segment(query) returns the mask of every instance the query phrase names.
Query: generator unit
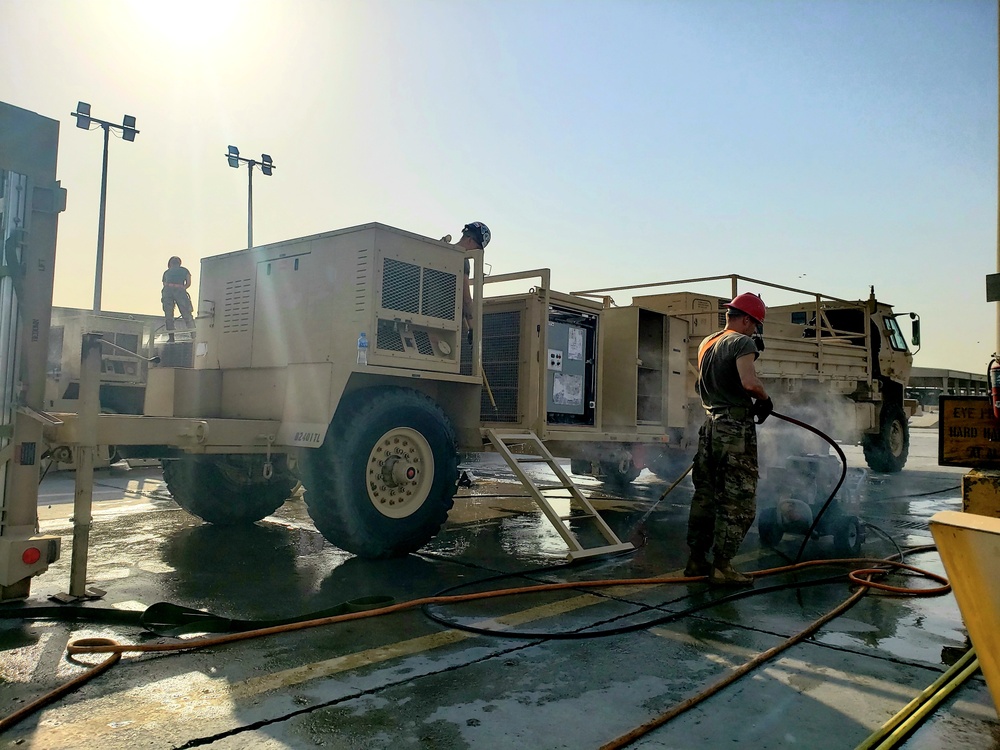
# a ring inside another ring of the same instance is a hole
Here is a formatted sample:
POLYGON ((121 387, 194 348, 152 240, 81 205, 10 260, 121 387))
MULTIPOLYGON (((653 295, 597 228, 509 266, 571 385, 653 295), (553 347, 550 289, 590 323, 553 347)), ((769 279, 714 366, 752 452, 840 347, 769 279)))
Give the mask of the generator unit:
POLYGON ((141 415, 153 336, 158 326, 163 326, 163 318, 159 316, 59 307, 52 307, 46 371, 45 402, 47 411, 74 412, 79 395, 82 335, 86 333, 99 333, 109 345, 102 347, 100 396, 101 408, 106 412, 141 415))
POLYGON ((481 418, 484 424, 522 427, 543 435, 561 426, 598 428, 600 424, 598 417, 598 337, 601 306, 587 301, 536 288, 529 293, 484 299, 482 333, 482 359, 486 385, 481 396, 481 418))
POLYGON ((469 445, 481 445, 478 421, 480 374, 461 374, 463 262, 467 255, 461 248, 380 224, 373 223, 202 259, 192 368, 151 368, 146 415, 278 420, 282 423, 274 442, 285 446, 319 447, 343 394, 394 378, 405 378, 408 386, 441 401, 455 424, 469 426, 459 436, 469 445), (445 386, 455 386, 461 393, 442 397, 445 386), (359 357, 360 343, 366 343, 363 362, 359 357))

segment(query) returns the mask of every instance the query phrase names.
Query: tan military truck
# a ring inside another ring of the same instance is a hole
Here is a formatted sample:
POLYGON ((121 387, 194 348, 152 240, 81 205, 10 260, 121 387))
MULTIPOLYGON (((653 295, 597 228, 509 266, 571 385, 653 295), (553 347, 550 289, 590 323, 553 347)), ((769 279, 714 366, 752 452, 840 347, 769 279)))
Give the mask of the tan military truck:
MULTIPOLYGON (((574 468, 626 483, 648 466, 660 471, 672 456, 689 452, 697 420, 689 352, 703 328, 718 325, 719 298, 663 295, 618 308, 603 299, 552 291, 547 268, 483 278, 481 250, 466 254, 454 245, 373 223, 203 259, 192 367, 150 368, 143 416, 101 415, 96 443, 114 443, 126 456, 162 458, 167 485, 179 505, 206 521, 220 524, 255 522, 277 510, 300 480, 311 517, 322 534, 336 546, 369 558, 404 554, 425 544, 444 524, 456 489, 458 451, 499 450, 516 470, 539 454, 560 479, 553 486, 532 486, 537 499, 551 489, 575 491, 548 453, 572 459, 574 468), (471 260, 475 308, 471 342, 462 332, 463 260, 471 260)), ((819 309, 820 335, 812 339, 789 309, 787 338, 794 341, 800 376, 788 377, 790 391, 829 381, 843 343, 851 385, 835 376, 836 390, 854 398, 872 421, 887 389, 872 369, 870 345, 832 342, 825 309, 819 309)), ((50 446, 81 444, 73 415, 59 415, 60 424, 46 429, 50 446)), ((864 329, 851 335, 870 341, 872 314, 864 314, 864 329)), ((543 501, 539 502, 554 525, 564 521, 543 501)), ((776 358, 781 350, 771 335, 766 357, 776 358)))
MULTIPOLYGON (((913 344, 919 347, 919 316, 915 313, 895 313, 890 305, 877 301, 872 288, 867 299, 854 301, 732 275, 581 292, 587 296, 602 295, 607 307, 605 358, 617 365, 619 372, 605 383, 605 408, 620 400, 635 398, 638 417, 649 402, 643 392, 656 391, 663 376, 676 380, 667 392, 671 406, 666 420, 668 443, 661 455, 646 460, 646 465, 662 476, 675 476, 690 460, 704 414, 695 390, 697 350, 703 338, 725 326, 725 303, 743 291, 761 292, 766 302, 770 297, 802 299, 784 304, 769 305, 763 329, 765 348, 755 366, 780 410, 815 425, 841 442, 861 443, 869 466, 879 472, 898 472, 905 466, 909 447, 908 412, 904 394, 912 367, 912 355, 897 319, 903 316, 911 318, 913 344), (670 366, 661 368, 659 348, 631 349, 631 338, 612 331, 616 319, 647 318, 646 342, 659 340, 658 323, 650 317, 653 311, 668 314, 673 329, 688 325, 684 342, 669 351, 670 366), (722 282, 731 289, 728 297, 688 291, 636 296, 627 308, 611 307, 610 293, 629 289, 673 286, 702 287, 722 282), (639 369, 631 367, 633 352, 639 369)), ((807 433, 798 432, 797 438, 811 440, 807 433)), ((624 403, 616 413, 625 414, 624 403)))

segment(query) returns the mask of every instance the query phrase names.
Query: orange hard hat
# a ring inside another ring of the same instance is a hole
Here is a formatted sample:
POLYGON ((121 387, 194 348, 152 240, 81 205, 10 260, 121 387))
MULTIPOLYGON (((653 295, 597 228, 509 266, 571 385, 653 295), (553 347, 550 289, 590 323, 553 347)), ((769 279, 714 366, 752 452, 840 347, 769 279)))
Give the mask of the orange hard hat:
POLYGON ((739 295, 730 302, 724 304, 725 307, 737 310, 753 318, 759 323, 763 323, 766 313, 766 307, 761 298, 760 295, 748 292, 739 295))

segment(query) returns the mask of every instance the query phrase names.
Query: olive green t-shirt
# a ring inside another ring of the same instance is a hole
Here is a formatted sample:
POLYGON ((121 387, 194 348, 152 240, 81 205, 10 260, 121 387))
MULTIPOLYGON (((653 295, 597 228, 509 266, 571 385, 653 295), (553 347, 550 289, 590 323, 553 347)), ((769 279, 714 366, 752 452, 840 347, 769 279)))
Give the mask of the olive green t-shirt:
POLYGON ((174 284, 182 284, 186 281, 190 281, 190 272, 184 266, 177 266, 173 267, 168 267, 166 271, 164 271, 162 278, 162 283, 165 284, 169 283, 174 284))
POLYGON ((758 349, 750 337, 736 332, 728 332, 721 335, 703 356, 699 373, 699 390, 703 406, 710 411, 725 407, 752 407, 752 398, 742 386, 736 363, 738 357, 756 354, 758 349))

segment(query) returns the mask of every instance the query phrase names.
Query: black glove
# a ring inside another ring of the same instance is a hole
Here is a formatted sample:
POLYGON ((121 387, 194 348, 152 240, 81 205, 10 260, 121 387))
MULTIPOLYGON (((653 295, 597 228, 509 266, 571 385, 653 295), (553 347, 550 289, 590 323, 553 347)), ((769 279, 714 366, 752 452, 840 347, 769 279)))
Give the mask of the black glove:
POLYGON ((771 398, 765 399, 758 399, 754 404, 751 411, 755 424, 762 424, 773 411, 774 406, 771 398))
POLYGON ((469 346, 473 346, 473 330, 470 328, 467 333, 467 339, 469 346))

